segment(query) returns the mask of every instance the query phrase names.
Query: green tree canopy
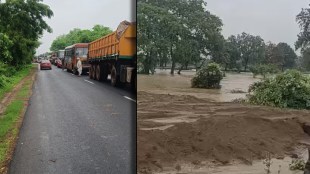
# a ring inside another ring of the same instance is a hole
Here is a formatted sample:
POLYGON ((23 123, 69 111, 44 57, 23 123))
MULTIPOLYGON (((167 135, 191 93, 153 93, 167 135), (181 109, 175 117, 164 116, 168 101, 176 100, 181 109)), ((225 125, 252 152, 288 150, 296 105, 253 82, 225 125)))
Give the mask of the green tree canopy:
POLYGON ((224 64, 225 64, 225 70, 229 69, 233 69, 235 68, 239 71, 241 67, 240 68, 241 56, 241 52, 239 44, 236 36, 231 35, 226 41, 225 44, 225 52, 226 52, 225 56, 225 60, 226 60, 224 64))
POLYGON ((283 71, 285 69, 293 68, 295 66, 297 58, 297 56, 293 49, 286 43, 280 43, 276 45, 279 52, 279 59, 278 64, 279 68, 283 71))
POLYGON ((153 70, 158 62, 167 62, 167 59, 172 63, 171 74, 173 74, 177 63, 181 64, 181 68, 189 63, 195 63, 199 62, 204 58, 208 56, 216 57, 216 53, 220 50, 218 45, 222 45, 221 40, 223 37, 221 34, 222 21, 216 16, 206 10, 207 4, 202 0, 150 0, 140 0, 138 3, 137 15, 138 21, 138 56, 141 57, 140 62, 143 66, 143 72, 148 73, 153 70))
MULTIPOLYGON (((296 16, 296 20, 300 27, 301 31, 298 35, 297 37, 298 37, 297 41, 295 43, 295 48, 296 50, 300 48, 303 50, 304 49, 308 47, 309 47, 310 35, 310 27, 309 29, 310 21, 310 8, 302 8, 302 11, 296 16)), ((310 7, 310 4, 309 5, 310 7)))
POLYGON ((303 48, 302 54, 300 60, 301 67, 305 70, 309 71, 310 69, 310 48, 305 48, 304 50, 303 48))
POLYGON ((96 25, 90 30, 86 29, 84 30, 76 28, 72 30, 67 34, 61 35, 56 38, 52 43, 51 47, 50 48, 51 51, 55 51, 62 50, 66 47, 74 44, 75 43, 88 43, 95 40, 112 32, 112 31, 110 28, 102 26, 103 25, 96 25))
POLYGON ((8 39, 12 41, 12 46, 8 49, 12 57, 7 63, 17 66, 25 64, 31 62, 33 55, 34 57, 35 50, 39 45, 38 39, 41 37, 44 31, 52 32, 52 30, 44 20, 45 17, 50 18, 54 15, 52 11, 46 4, 41 3, 41 0, 7 0, 4 2, 0 2, 0 33, 4 33, 8 38, 8 39))
POLYGON ((8 62, 12 61, 12 56, 9 50, 10 50, 11 46, 12 48, 13 43, 6 34, 0 33, 0 61, 3 62, 7 63, 8 62))
POLYGON ((265 52, 265 44, 263 39, 259 36, 254 36, 243 32, 242 34, 237 36, 237 38, 239 46, 241 53, 241 58, 244 69, 244 71, 246 71, 248 67, 249 64, 255 64, 262 60, 264 58, 265 52))

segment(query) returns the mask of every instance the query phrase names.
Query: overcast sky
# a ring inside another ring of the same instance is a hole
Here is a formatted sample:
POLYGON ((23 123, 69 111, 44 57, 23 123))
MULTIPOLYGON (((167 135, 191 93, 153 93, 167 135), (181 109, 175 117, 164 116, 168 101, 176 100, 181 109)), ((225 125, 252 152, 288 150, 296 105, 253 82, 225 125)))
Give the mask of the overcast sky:
MULTIPOLYGON (((208 4, 207 9, 222 19, 224 25, 223 28, 223 34, 226 38, 231 35, 241 34, 243 31, 255 35, 260 35, 266 42, 271 41, 275 43, 281 42, 285 42, 294 47, 294 43, 297 39, 297 35, 300 31, 295 19, 297 14, 304 8, 308 7, 309 2, 306 0, 205 0, 208 4)), ((95 24, 99 24, 110 27, 114 31, 119 23, 124 20, 132 21, 136 17, 131 14, 136 11, 132 8, 136 1, 132 0, 89 0, 85 1, 67 0, 44 0, 43 2, 49 5, 55 14, 51 19, 47 19, 48 24, 53 28, 53 34, 45 33, 41 39, 42 44, 37 51, 38 54, 48 51, 52 42, 57 36, 67 33, 74 28, 91 29, 95 24)))
POLYGON ((231 35, 235 35, 243 32, 249 33, 253 35, 259 35, 266 41, 264 42, 271 41, 276 43, 281 42, 286 42, 294 48, 294 43, 297 39, 297 35, 300 31, 299 27, 295 20, 296 16, 301 10, 303 8, 307 8, 310 2, 307 0, 205 0, 208 3, 207 8, 208 10, 221 18, 224 25, 223 28, 223 34, 226 38, 231 35))
POLYGON ((118 24, 124 20, 133 21, 135 20, 135 15, 132 15, 135 10, 135 5, 131 6, 137 1, 133 0, 77 0, 44 0, 43 3, 49 5, 53 12, 54 12, 54 16, 50 19, 46 19, 47 23, 52 27, 54 33, 49 33, 45 32, 43 36, 39 41, 43 43, 41 45, 37 50, 37 55, 49 51, 52 42, 58 35, 67 34, 71 30, 75 28, 86 29, 90 29, 96 24, 104 25, 105 26, 110 27, 113 31, 117 28, 118 24))

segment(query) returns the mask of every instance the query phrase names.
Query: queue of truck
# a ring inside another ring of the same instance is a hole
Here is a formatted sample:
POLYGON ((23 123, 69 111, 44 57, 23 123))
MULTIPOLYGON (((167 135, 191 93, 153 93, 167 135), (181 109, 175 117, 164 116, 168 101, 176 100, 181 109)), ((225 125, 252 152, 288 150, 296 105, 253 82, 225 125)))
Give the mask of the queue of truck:
POLYGON ((137 69, 136 62, 137 58, 136 51, 136 23, 132 22, 122 21, 116 30, 110 34, 102 37, 96 40, 89 43, 76 43, 61 50, 52 53, 50 56, 51 63, 59 67, 61 66, 62 69, 72 73, 77 74, 77 58, 80 58, 82 65, 82 74, 89 74, 89 78, 99 81, 107 81, 109 75, 111 77, 111 86, 120 86, 126 84, 130 84, 136 90, 136 74, 137 69))

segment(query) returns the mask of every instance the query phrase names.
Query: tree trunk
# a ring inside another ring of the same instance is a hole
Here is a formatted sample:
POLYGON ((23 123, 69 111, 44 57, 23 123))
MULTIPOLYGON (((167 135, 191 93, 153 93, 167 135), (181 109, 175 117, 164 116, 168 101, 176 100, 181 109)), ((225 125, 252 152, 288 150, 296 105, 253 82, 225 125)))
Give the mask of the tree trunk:
POLYGON ((159 60, 160 69, 163 69, 163 65, 164 63, 163 58, 163 54, 161 52, 159 60))
POLYGON ((172 61, 171 71, 170 74, 174 75, 175 65, 176 63, 173 56, 173 52, 172 47, 173 46, 171 43, 170 49, 170 53, 172 61))
POLYGON ((155 57, 154 52, 152 49, 150 55, 149 64, 150 68, 149 68, 151 72, 152 76, 155 72, 156 65, 154 65, 152 61, 153 61, 153 60, 156 56, 155 57))
POLYGON ((176 64, 174 60, 172 60, 171 72, 169 73, 172 75, 174 75, 175 66, 176 64))
POLYGON ((150 68, 150 64, 149 66, 150 62, 149 64, 150 57, 150 53, 147 53, 146 58, 143 63, 143 68, 144 66, 142 73, 145 74, 149 74, 150 68))
POLYGON ((249 59, 246 59, 245 62, 244 71, 246 72, 249 59))
POLYGON ((200 69, 203 65, 206 60, 207 59, 204 59, 200 66, 197 67, 196 65, 196 70, 197 72, 199 68, 200 69))
POLYGON ((180 75, 182 70, 183 70, 184 66, 183 64, 179 69, 177 73, 180 75))

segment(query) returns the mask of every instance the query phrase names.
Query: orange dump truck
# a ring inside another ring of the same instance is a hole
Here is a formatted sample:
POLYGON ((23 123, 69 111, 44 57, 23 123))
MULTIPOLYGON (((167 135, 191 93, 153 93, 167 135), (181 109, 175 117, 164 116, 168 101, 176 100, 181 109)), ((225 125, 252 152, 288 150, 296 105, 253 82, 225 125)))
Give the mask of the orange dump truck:
POLYGON ((136 53, 136 22, 132 23, 125 21, 121 22, 116 31, 110 34, 96 40, 90 43, 88 47, 88 61, 90 65, 89 73, 89 77, 96 80, 101 81, 107 80, 109 73, 111 77, 111 84, 114 86, 122 84, 131 83, 132 87, 136 88, 136 62, 137 58, 136 53))

